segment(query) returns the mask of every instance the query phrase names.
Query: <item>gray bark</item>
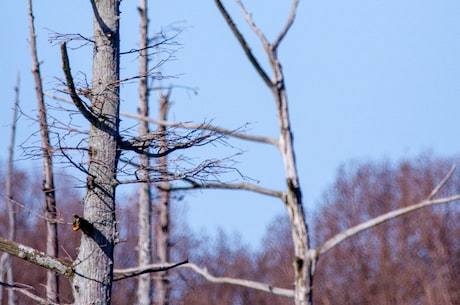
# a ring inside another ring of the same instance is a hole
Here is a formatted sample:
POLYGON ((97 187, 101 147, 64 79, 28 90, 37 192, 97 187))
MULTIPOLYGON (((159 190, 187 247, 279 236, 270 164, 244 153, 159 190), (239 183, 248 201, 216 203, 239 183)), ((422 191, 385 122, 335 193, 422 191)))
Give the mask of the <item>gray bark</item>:
MULTIPOLYGON (((138 214, 139 228, 139 236, 137 248, 138 254, 138 262, 139 266, 146 266, 152 263, 152 225, 151 204, 152 200, 150 182, 143 182, 139 184, 138 214)), ((138 11, 140 15, 140 47, 139 58, 140 71, 139 92, 139 100, 138 115, 147 117, 149 116, 148 79, 148 58, 147 54, 148 38, 147 0, 140 0, 138 11)), ((137 303, 140 305, 148 305, 152 304, 153 292, 152 278, 150 274, 143 274, 138 276, 137 297, 137 303)), ((149 176, 150 160, 149 156, 141 154, 139 157, 140 161, 139 177, 141 181, 148 181, 149 176)), ((149 133, 149 122, 141 120, 139 122, 139 136, 145 135, 149 133)))
POLYGON ((310 250, 308 230, 303 207, 302 196, 294 152, 292 131, 289 117, 288 100, 282 67, 277 54, 279 45, 293 24, 299 0, 292 0, 290 15, 285 25, 274 42, 270 43, 262 32, 254 23, 251 16, 246 10, 240 0, 237 1, 249 25, 261 42, 268 59, 273 75, 270 77, 253 54, 245 39, 226 10, 220 0, 215 0, 216 4, 230 28, 244 50, 246 55, 257 72, 272 93, 276 105, 279 122, 280 134, 277 146, 282 156, 286 179, 287 189, 284 193, 283 200, 289 216, 291 225, 291 233, 294 245, 294 297, 296 305, 312 304, 312 283, 316 257, 310 254, 317 252, 310 250))
MULTIPOLYGON (((43 172, 43 184, 42 188, 45 198, 43 208, 46 220, 46 229, 47 233, 46 248, 46 254, 54 257, 58 257, 58 235, 56 219, 57 215, 52 157, 52 149, 49 136, 49 127, 47 121, 47 115, 43 92, 42 81, 37 52, 36 39, 32 6, 32 1, 28 0, 29 12, 29 19, 30 39, 32 63, 33 67, 32 70, 34 78, 39 114, 39 119, 42 148, 43 172)), ((46 295, 48 299, 54 302, 59 302, 58 295, 59 291, 58 278, 54 272, 48 270, 47 274, 46 295)))
POLYGON ((91 99, 91 110, 98 123, 91 122, 89 141, 89 159, 86 195, 84 201, 84 218, 92 226, 83 231, 78 257, 74 263, 75 273, 72 286, 75 304, 82 305, 93 304, 97 305, 110 304, 113 272, 113 250, 116 237, 115 206, 115 197, 117 166, 119 157, 118 143, 119 113, 119 0, 92 0, 94 19, 94 42, 91 99))
MULTIPOLYGON (((170 184, 167 180, 168 175, 167 172, 167 155, 159 158, 159 164, 160 172, 164 178, 164 181, 160 182, 160 187, 158 188, 159 196, 159 202, 155 205, 156 217, 155 228, 156 260, 163 265, 170 261, 170 190, 170 184)), ((155 280, 155 291, 156 293, 155 304, 161 305, 165 305, 169 304, 170 286, 167 270, 158 274, 155 280)), ((159 119, 166 121, 169 103, 170 90, 164 95, 160 95, 160 102, 159 119)), ((166 137, 166 126, 160 125, 158 129, 159 133, 163 136, 160 139, 160 146, 167 148, 166 137)))

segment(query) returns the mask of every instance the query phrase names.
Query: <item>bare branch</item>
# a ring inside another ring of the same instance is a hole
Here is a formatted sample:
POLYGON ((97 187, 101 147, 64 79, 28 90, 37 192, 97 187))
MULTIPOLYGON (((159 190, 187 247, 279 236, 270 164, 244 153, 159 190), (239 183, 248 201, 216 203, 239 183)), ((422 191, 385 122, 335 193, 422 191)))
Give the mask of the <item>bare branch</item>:
POLYGON ((196 146, 201 146, 211 142, 216 139, 211 134, 195 135, 194 136, 195 130, 184 136, 180 136, 169 143, 171 147, 159 147, 159 152, 155 153, 149 152, 147 149, 150 147, 154 146, 154 141, 158 141, 158 140, 162 135, 155 132, 132 138, 128 140, 120 140, 120 147, 126 150, 131 150, 143 155, 150 157, 156 158, 165 156, 177 150, 180 150, 196 146))
POLYGON ((205 278, 209 281, 215 283, 223 283, 228 284, 245 287, 270 293, 281 296, 290 297, 290 298, 294 297, 294 291, 289 289, 274 287, 270 285, 258 282, 243 279, 239 279, 227 277, 216 277, 212 275, 205 269, 201 268, 195 264, 189 263, 182 266, 191 269, 205 278))
POLYGON ((187 129, 201 129, 206 130, 213 131, 217 133, 236 138, 257 142, 275 145, 276 147, 278 144, 278 139, 274 138, 260 136, 250 135, 238 132, 236 130, 232 130, 206 124, 191 123, 175 122, 168 121, 155 119, 125 112, 119 112, 123 116, 133 118, 140 120, 144 120, 154 124, 170 127, 177 127, 187 129))
MULTIPOLYGON (((233 130, 207 124, 176 122, 161 120, 149 117, 122 111, 121 110, 120 115, 126 117, 148 122, 162 126, 183 128, 184 129, 199 129, 212 131, 221 134, 231 137, 250 141, 274 145, 278 146, 280 141, 276 138, 266 137, 262 136, 250 135, 236 131, 239 129, 233 130)), ((45 95, 56 100, 61 101, 67 103, 72 103, 72 101, 49 93, 45 93, 45 95)))
POLYGON ((439 204, 452 202, 453 201, 460 200, 460 194, 451 196, 438 199, 429 199, 419 202, 419 203, 395 210, 379 216, 339 233, 322 244, 317 250, 317 254, 318 256, 326 252, 352 236, 390 220, 428 206, 439 204))
POLYGON ((239 4, 240 9, 246 20, 251 29, 254 31, 259 38, 264 48, 268 53, 270 49, 270 44, 268 40, 264 34, 255 24, 250 13, 246 10, 241 0, 237 0, 238 6, 239 4))
POLYGON ((188 260, 184 260, 184 261, 176 263, 164 264, 152 264, 144 266, 124 269, 114 269, 114 273, 119 275, 114 275, 113 281, 117 281, 125 279, 143 274, 147 273, 158 272, 166 271, 171 269, 188 263, 188 260))
POLYGON ((88 107, 81 99, 77 93, 73 79, 71 73, 70 65, 66 46, 66 42, 61 43, 61 54, 62 60, 63 70, 66 80, 67 85, 71 99, 77 108, 86 119, 92 124, 99 127, 100 124, 98 120, 88 108, 88 107))
POLYGON ((225 8, 220 0, 215 0, 216 4, 228 25, 239 42, 245 53, 248 58, 258 73, 264 81, 269 88, 273 87, 274 85, 265 71, 259 63, 255 56, 253 54, 248 44, 225 8))
POLYGON ((429 200, 433 199, 434 195, 435 197, 436 195, 447 182, 450 179, 454 172, 456 167, 455 164, 453 164, 446 175, 436 187, 435 187, 427 198, 429 200))
POLYGON ((13 284, 9 284, 2 282, 0 282, 0 286, 2 286, 13 291, 16 291, 24 295, 30 299, 36 302, 38 302, 38 304, 55 305, 71 305, 69 304, 55 303, 48 300, 40 297, 35 294, 30 292, 29 289, 33 289, 32 287, 24 285, 13 284))
POLYGON ((289 30, 293 23, 296 15, 297 9, 299 2, 299 0, 293 0, 293 2, 291 6, 290 15, 284 27, 274 42, 273 41, 272 48, 275 52, 276 51, 279 45, 289 30))
POLYGON ((190 179, 182 179, 185 181, 190 183, 190 186, 180 187, 172 187, 171 190, 174 191, 184 190, 201 189, 222 189, 245 190, 250 191, 264 195, 280 198, 282 199, 285 195, 284 192, 261 187, 254 184, 248 183, 199 183, 190 179))
POLYGON ((59 259, 50 256, 33 248, 0 237, 0 251, 5 252, 36 265, 43 267, 56 273, 63 276, 70 277, 73 275, 72 264, 69 262, 59 259))

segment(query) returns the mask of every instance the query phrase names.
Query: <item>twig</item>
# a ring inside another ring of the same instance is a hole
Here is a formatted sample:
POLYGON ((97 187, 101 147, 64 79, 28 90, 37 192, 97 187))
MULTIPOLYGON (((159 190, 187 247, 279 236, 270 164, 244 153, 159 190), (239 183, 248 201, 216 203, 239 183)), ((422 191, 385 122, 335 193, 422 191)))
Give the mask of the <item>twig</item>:
POLYGON ((24 285, 13 284, 3 283, 5 282, 0 282, 0 286, 4 286, 5 288, 10 289, 14 291, 16 291, 24 295, 30 299, 38 303, 38 304, 55 305, 64 305, 66 304, 52 302, 49 300, 42 298, 35 294, 31 293, 28 289, 33 289, 32 287, 24 285))
POLYGON ((435 197, 436 195, 447 182, 451 177, 454 172, 456 167, 455 164, 452 164, 452 165, 445 177, 441 180, 441 181, 433 190, 427 198, 429 200, 433 199, 434 195, 435 197))
POLYGON ((296 14, 298 5, 299 4, 299 0, 293 0, 293 1, 288 19, 284 27, 274 42, 273 41, 272 48, 275 52, 276 51, 280 43, 283 39, 289 30, 293 23, 295 19, 296 14))
MULTIPOLYGON (((187 129, 197 129, 213 131, 224 135, 240 139, 245 140, 268 144, 278 146, 279 140, 276 138, 266 137, 262 136, 250 135, 244 133, 238 132, 235 130, 227 129, 207 124, 194 123, 174 122, 156 119, 149 117, 122 111, 120 113, 122 116, 135 119, 149 122, 155 124, 170 127, 177 127, 187 129)), ((67 103, 72 103, 72 101, 49 93, 45 93, 45 95, 53 99, 67 103)))
POLYGON ((235 285, 249 288, 271 293, 277 295, 281 296, 290 297, 290 298, 294 297, 294 291, 289 289, 274 287, 270 285, 262 283, 249 280, 241 279, 226 277, 217 277, 212 275, 205 269, 200 268, 200 267, 193 263, 189 263, 182 266, 191 269, 205 278, 209 281, 215 283, 222 283, 235 285))
POLYGON ((184 261, 176 263, 164 264, 152 264, 144 266, 124 269, 116 269, 115 268, 114 273, 120 275, 114 276, 113 281, 117 281, 136 276, 147 273, 158 272, 166 271, 171 269, 188 263, 188 260, 184 260, 184 261))

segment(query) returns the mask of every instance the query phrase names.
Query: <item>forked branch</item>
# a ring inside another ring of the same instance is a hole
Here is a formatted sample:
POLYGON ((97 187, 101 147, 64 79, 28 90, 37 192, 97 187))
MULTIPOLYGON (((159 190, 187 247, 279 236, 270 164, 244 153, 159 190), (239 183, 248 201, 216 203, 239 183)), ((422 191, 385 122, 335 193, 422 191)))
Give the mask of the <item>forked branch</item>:
POLYGON ((274 85, 267 74, 253 54, 251 49, 248 44, 246 40, 238 29, 236 25, 225 8, 220 0, 214 0, 218 8, 228 25, 239 42, 245 53, 248 58, 253 65, 260 76, 264 81, 268 87, 273 87, 274 85))

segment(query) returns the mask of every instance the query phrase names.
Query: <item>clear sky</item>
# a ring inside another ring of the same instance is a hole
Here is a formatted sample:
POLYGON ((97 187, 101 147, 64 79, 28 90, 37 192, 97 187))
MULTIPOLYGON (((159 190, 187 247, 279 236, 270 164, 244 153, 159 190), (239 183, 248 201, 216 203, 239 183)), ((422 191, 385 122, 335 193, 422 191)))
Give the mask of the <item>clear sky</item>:
MULTIPOLYGON (((460 75, 460 2, 456 0, 417 0, 301 1, 294 26, 280 47, 279 55, 284 68, 294 131, 296 153, 305 202, 309 210, 320 204, 322 192, 333 182, 337 166, 351 160, 374 160, 407 158, 429 150, 438 155, 451 155, 459 153, 460 75)), ((251 122, 249 133, 276 137, 278 124, 274 105, 269 92, 250 65, 212 1, 192 1, 160 0, 150 2, 151 33, 180 28, 173 60, 162 67, 162 74, 176 77, 163 80, 164 85, 187 86, 198 89, 196 96, 192 91, 178 88, 173 91, 174 105, 170 112, 172 120, 197 121, 212 120, 213 124, 232 129, 251 122)), ((214 230, 219 226, 230 232, 237 231, 249 242, 258 243, 267 224, 274 216, 284 212, 284 206, 277 200, 243 192, 203 191, 187 194, 182 204, 186 205, 188 221, 194 229, 214 230)), ((27 5, 25 1, 5 1, 0 11, 2 46, 0 50, 2 65, 0 88, 1 95, 0 132, 5 140, 10 131, 16 72, 21 72, 21 109, 33 115, 36 103, 28 44, 27 5)), ((89 1, 36 0, 34 6, 44 87, 49 93, 60 84, 57 78, 61 78, 59 43, 48 41, 53 32, 81 34, 91 37, 92 21, 89 1)), ((231 144, 246 152, 237 159, 239 171, 258 181, 260 185, 284 189, 284 179, 280 156, 273 147, 238 141, 231 144)), ((258 25, 272 41, 286 20, 290 5, 289 1, 246 1, 245 5, 258 25)), ((121 4, 122 50, 136 49, 138 28, 137 1, 125 0, 121 4)), ((84 47, 70 52, 73 73, 90 78, 92 48, 84 47)), ((257 39, 248 29, 233 0, 224 2, 251 43, 253 51, 263 59, 263 53, 257 39)), ((137 104, 136 84, 122 86, 122 111, 135 112, 137 104)), ((122 77, 134 76, 137 68, 135 57, 124 56, 122 60, 122 77)), ((38 128, 23 117, 20 121, 18 145, 38 128)), ((213 158, 223 153, 221 148, 210 148, 199 152, 213 158)), ((7 141, 3 141, 0 151, 0 158, 6 159, 7 141)), ((125 128, 135 123, 124 120, 125 128)), ((30 167, 29 163, 21 162, 17 164, 30 167)))

